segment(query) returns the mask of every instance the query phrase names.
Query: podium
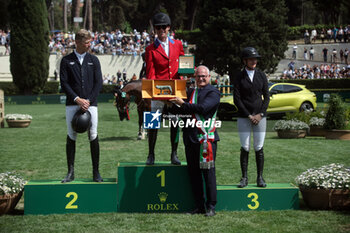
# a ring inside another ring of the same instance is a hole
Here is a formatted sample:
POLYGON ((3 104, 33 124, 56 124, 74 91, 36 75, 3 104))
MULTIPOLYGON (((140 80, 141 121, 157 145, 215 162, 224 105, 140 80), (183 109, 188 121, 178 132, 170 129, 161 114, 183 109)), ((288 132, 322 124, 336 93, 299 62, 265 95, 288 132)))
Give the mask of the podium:
MULTIPOLYGON (((168 162, 158 162, 154 165, 148 166, 142 162, 118 163, 118 178, 106 178, 100 183, 94 182, 90 179, 80 179, 64 184, 59 180, 34 180, 27 183, 24 189, 24 214, 50 214, 83 213, 118 212, 131 213, 179 213, 190 212, 195 208, 194 199, 188 175, 187 165, 184 161, 181 165, 172 165, 168 162)), ((216 210, 239 211, 280 210, 299 209, 299 189, 291 184, 267 183, 267 188, 261 188, 252 183, 244 188, 239 188, 235 185, 217 185, 217 203, 216 210)))

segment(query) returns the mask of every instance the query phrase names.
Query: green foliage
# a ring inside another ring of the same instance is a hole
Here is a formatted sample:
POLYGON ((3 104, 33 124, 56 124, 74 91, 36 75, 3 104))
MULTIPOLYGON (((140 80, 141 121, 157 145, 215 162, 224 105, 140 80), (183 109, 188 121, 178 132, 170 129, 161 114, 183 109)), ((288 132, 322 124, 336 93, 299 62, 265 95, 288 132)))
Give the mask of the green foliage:
POLYGON ((190 44, 197 44, 201 37, 200 38, 201 34, 200 28, 199 30, 198 28, 191 31, 189 30, 176 30, 176 35, 175 35, 177 39, 181 39, 185 40, 190 44))
POLYGON ((346 114, 346 108, 344 103, 340 96, 336 94, 332 94, 329 101, 329 107, 326 115, 326 119, 324 127, 327 129, 344 129, 346 125, 345 120, 346 122, 346 117, 345 112, 346 114))
MULTIPOLYGON (((46 82, 43 88, 33 88, 32 93, 33 94, 57 94, 59 90, 59 82, 53 81, 51 82, 46 82)), ((5 95, 20 95, 21 93, 20 91, 13 82, 0 82, 0 89, 4 90, 5 95)))
POLYGON ((248 47, 255 47, 262 57, 257 66, 271 74, 276 68, 280 59, 284 58, 284 53, 287 48, 287 39, 286 41, 287 26, 285 23, 287 10, 283 1, 273 0, 264 1, 260 0, 250 1, 252 0, 234 1, 213 1, 206 1, 203 11, 201 12, 200 27, 202 33, 195 52, 197 64, 202 63, 206 65, 210 68, 215 68, 216 72, 222 74, 229 72, 230 77, 234 77, 234 75, 242 66, 240 55, 243 48, 248 47))
POLYGON ((318 111, 312 111, 314 112, 308 111, 304 111, 300 112, 286 113, 286 120, 298 120, 306 123, 309 124, 311 118, 314 117, 320 118, 324 118, 324 112, 318 111))
POLYGON ((24 0, 12 0, 9 6, 10 11, 11 35, 11 44, 10 67, 14 82, 23 94, 32 94, 34 89, 42 90, 48 77, 49 63, 49 53, 48 49, 49 35, 49 30, 45 0, 36 1, 24 0))
MULTIPOLYGON (((305 25, 298 26, 288 27, 287 39, 290 40, 296 40, 302 38, 305 32, 306 29, 310 34, 313 29, 316 29, 318 33, 318 36, 321 32, 324 28, 326 32, 329 28, 331 29, 335 28, 333 27, 335 26, 339 28, 340 25, 322 24, 313 25, 303 24, 305 25)), ((342 25, 344 29, 344 27, 347 25, 342 25)))

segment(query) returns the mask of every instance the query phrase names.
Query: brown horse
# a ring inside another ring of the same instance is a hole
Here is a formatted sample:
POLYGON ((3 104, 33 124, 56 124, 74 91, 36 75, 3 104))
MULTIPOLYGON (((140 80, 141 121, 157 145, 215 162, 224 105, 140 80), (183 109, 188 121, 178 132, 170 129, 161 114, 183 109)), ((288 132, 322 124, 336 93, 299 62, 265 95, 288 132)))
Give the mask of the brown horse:
POLYGON ((137 106, 139 129, 138 135, 137 139, 140 140, 142 139, 143 131, 142 124, 143 126, 143 112, 146 111, 150 111, 151 107, 151 103, 150 99, 142 99, 141 89, 142 87, 142 81, 140 80, 135 80, 137 81, 132 81, 128 83, 122 88, 118 88, 115 90, 116 102, 116 106, 119 113, 120 120, 122 121, 125 119, 129 120, 130 119, 129 114, 129 107, 131 96, 135 96, 135 102, 137 106))
MULTIPOLYGON (((143 111, 151 111, 151 99, 142 99, 142 80, 135 80, 137 81, 132 81, 126 84, 123 88, 115 90, 116 102, 116 106, 118 110, 120 119, 121 121, 126 118, 128 120, 130 119, 128 114, 130 101, 130 97, 133 96, 135 97, 135 103, 137 104, 137 108, 139 120, 139 127, 138 140, 142 139, 143 111)), ((170 133, 171 149, 171 163, 178 165, 182 163, 177 159, 178 136, 178 128, 172 126, 170 127, 171 135, 170 133)), ((149 129, 148 134, 149 154, 146 163, 148 165, 153 165, 155 158, 154 150, 156 142, 158 129, 149 129)))

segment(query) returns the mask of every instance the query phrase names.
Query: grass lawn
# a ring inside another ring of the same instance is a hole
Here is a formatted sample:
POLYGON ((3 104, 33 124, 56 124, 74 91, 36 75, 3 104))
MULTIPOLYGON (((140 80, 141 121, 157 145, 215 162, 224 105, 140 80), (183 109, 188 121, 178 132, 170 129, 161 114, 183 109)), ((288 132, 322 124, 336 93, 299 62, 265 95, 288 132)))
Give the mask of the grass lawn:
MULTIPOLYGON (((218 212, 216 216, 208 219, 203 216, 193 216, 185 214, 133 214, 117 213, 95 214, 73 214, 38 216, 22 215, 24 203, 22 198, 14 215, 0 216, 0 232, 139 232, 143 231, 148 232, 350 232, 350 213, 338 211, 313 211, 306 208, 301 199, 301 210, 273 211, 248 211, 218 212)), ((34 116, 31 125, 26 129, 7 128, 0 128, 0 172, 16 170, 28 180, 36 179, 62 179, 66 174, 65 142, 66 138, 65 111, 65 105, 5 105, 5 113, 26 113, 34 116)), ((264 177, 267 183, 285 183, 294 182, 295 177, 308 168, 316 167, 335 162, 350 166, 350 141, 327 140, 319 137, 308 137, 304 139, 278 139, 276 133, 271 130, 274 121, 268 121, 268 130, 265 143, 265 164, 264 177)), ((102 103, 99 107, 99 134, 101 151, 100 170, 102 177, 108 178, 117 176, 117 162, 137 162, 146 160, 148 149, 147 140, 137 141, 137 116, 135 108, 131 111, 131 122, 120 122, 115 108, 112 104, 102 103)), ((218 148, 216 165, 217 169, 217 183, 221 185, 237 184, 240 178, 239 152, 240 147, 236 121, 225 121, 219 132, 221 140, 218 144, 218 148)), ((92 172, 89 145, 87 139, 87 134, 78 135, 75 168, 75 178, 92 178, 92 172)), ((156 148, 156 161, 169 161, 170 153, 169 130, 161 129, 159 133, 156 148)), ((249 178, 253 183, 256 179, 255 156, 251 152, 249 164, 249 178)), ((181 140, 178 151, 180 160, 185 161, 184 148, 181 140)))

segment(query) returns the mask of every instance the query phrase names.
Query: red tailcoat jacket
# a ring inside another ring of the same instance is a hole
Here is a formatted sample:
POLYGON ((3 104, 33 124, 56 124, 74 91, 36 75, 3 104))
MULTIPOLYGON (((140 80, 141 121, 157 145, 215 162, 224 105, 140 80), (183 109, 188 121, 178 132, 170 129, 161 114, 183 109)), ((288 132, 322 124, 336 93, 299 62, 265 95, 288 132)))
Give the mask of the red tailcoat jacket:
POLYGON ((169 58, 166 54, 163 48, 157 39, 156 41, 146 48, 146 56, 145 54, 146 62, 146 69, 147 79, 163 79, 167 80, 172 79, 177 79, 178 77, 179 56, 185 55, 181 41, 169 39, 169 58))

